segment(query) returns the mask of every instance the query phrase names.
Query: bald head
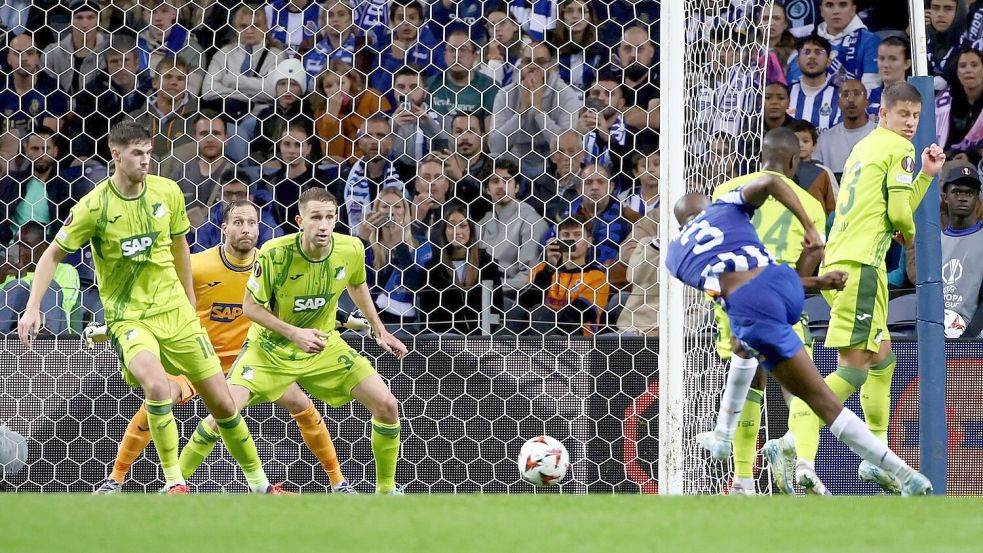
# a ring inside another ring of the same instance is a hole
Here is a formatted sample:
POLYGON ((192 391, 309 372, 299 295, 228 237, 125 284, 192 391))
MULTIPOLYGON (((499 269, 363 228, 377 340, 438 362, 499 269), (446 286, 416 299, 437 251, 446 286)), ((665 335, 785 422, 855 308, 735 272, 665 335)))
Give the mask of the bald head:
POLYGON ((762 168, 782 173, 789 177, 794 176, 798 165, 799 157, 799 141, 794 132, 783 126, 772 130, 765 134, 762 144, 761 155, 762 168))
POLYGON ((682 226, 698 215, 710 205, 711 201, 707 195, 700 193, 688 193, 675 203, 674 208, 674 215, 678 223, 682 226))

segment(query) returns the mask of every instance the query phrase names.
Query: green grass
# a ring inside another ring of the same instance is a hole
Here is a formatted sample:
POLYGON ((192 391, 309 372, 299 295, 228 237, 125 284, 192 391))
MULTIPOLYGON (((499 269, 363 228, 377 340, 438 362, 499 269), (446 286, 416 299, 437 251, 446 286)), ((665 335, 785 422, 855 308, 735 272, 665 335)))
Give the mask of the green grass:
POLYGON ((180 497, 134 494, 100 497, 78 494, 0 494, 0 549, 3 553, 53 551, 61 553, 89 551, 247 552, 290 553, 310 552, 499 551, 563 553, 585 551, 626 553, 640 551, 730 553, 780 551, 784 553, 821 552, 977 552, 983 550, 983 498, 900 498, 878 497, 799 498, 657 497, 648 496, 460 495, 455 496, 357 497, 309 495, 290 497, 203 495, 180 497))

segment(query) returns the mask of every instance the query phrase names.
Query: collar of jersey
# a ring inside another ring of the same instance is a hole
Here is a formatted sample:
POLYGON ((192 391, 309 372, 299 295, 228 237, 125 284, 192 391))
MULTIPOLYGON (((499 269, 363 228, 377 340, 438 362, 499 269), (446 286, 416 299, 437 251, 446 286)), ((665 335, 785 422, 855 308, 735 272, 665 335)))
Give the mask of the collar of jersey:
POLYGON ((952 229, 951 226, 947 226, 947 227, 944 231, 944 235, 955 237, 961 237, 970 235, 975 233, 982 229, 983 229, 983 221, 977 222, 977 224, 965 229, 957 230, 952 229))
POLYGON ((330 258, 333 252, 335 245, 336 241, 332 235, 331 245, 330 249, 328 253, 323 259, 319 260, 314 260, 309 258, 304 252, 302 248, 301 241, 301 237, 302 233, 298 232, 296 235, 295 242, 297 248, 301 256, 306 260, 311 263, 322 263, 330 258))
POLYGON ((119 198, 124 201, 133 201, 141 199, 146 193, 148 186, 146 179, 143 179, 142 183, 143 185, 142 189, 139 195, 135 197, 131 198, 124 197, 115 186, 115 185, 109 176, 106 179, 108 186, 113 193, 119 198))
POLYGON ((224 243, 222 243, 217 246, 220 258, 225 266, 229 269, 235 272, 247 272, 252 270, 256 259, 256 250, 254 249, 251 259, 247 265, 240 266, 230 260, 227 256, 224 247, 224 243))

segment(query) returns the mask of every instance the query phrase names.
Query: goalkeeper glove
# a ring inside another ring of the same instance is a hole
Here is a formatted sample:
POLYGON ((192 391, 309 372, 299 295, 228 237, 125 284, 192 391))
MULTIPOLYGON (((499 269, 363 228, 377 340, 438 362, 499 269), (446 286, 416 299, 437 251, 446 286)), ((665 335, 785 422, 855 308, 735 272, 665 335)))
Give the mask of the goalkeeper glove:
POLYGON ((343 328, 358 331, 370 329, 370 324, 359 309, 356 309, 350 313, 344 311, 339 309, 337 312, 337 320, 343 328))
POLYGON ((107 327, 104 323, 92 322, 85 327, 82 336, 85 343, 88 348, 94 348, 95 344, 105 342, 109 340, 107 331, 107 327))

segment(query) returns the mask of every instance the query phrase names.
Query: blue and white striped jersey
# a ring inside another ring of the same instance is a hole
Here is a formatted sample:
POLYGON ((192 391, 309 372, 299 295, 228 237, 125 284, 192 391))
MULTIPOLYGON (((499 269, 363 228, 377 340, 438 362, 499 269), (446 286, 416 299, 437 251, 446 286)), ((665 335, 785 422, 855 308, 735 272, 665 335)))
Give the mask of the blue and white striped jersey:
POLYGON ((839 123, 843 117, 838 106, 839 94, 839 87, 835 86, 830 79, 822 89, 814 95, 809 95, 803 88, 800 81, 792 84, 790 94, 790 109, 794 111, 793 116, 810 122, 821 132, 839 123))
POLYGON ((670 243, 666 257, 666 265, 670 274, 690 286, 716 296, 720 294, 719 275, 724 273, 741 272, 775 263, 774 259, 761 242, 750 220, 756 208, 744 200, 742 187, 725 194, 684 227, 680 236, 670 243))

